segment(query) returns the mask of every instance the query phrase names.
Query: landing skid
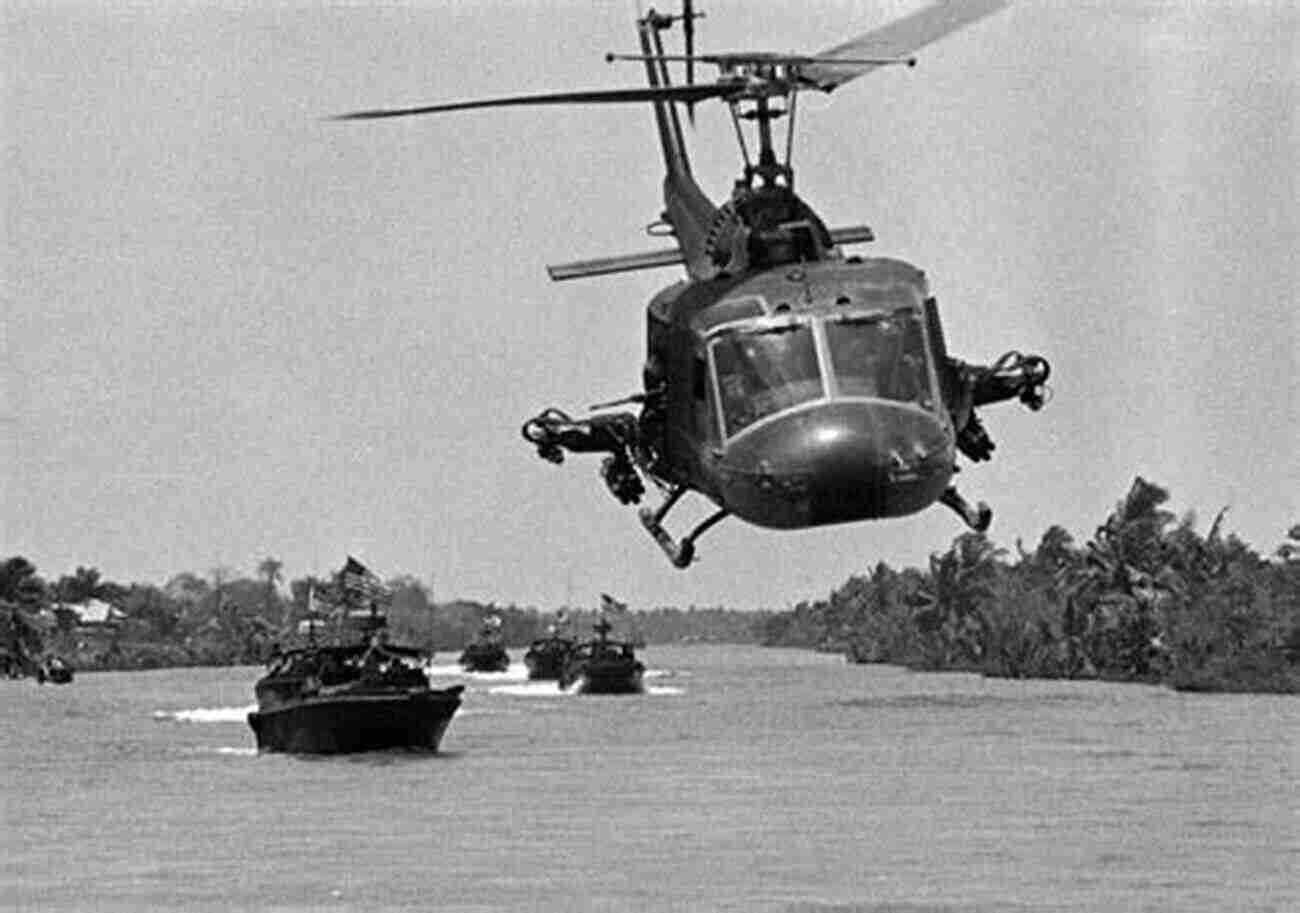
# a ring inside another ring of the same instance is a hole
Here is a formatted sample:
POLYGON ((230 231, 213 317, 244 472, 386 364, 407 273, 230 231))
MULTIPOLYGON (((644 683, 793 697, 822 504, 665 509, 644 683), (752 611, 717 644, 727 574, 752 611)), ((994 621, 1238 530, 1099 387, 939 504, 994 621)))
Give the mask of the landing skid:
POLYGON ((720 509, 696 526, 689 534, 679 541, 675 541, 662 524, 664 517, 688 489, 684 486, 675 486, 668 495, 663 504, 656 510, 644 507, 639 513, 641 523, 668 557, 673 566, 682 569, 689 567, 695 558, 695 542, 702 534, 728 516, 730 512, 725 509, 720 509))
MULTIPOLYGON (((653 478, 652 470, 645 465, 638 466, 638 454, 642 452, 638 421, 632 414, 624 412, 598 415, 576 420, 559 409, 550 408, 526 422, 522 428, 522 436, 536 447, 539 456, 552 463, 563 463, 566 452, 607 454, 602 462, 600 474, 612 495, 622 504, 639 504, 645 490, 638 468, 653 478)), ((645 507, 639 513, 641 522, 676 568, 685 569, 694 562, 696 540, 730 513, 727 509, 720 509, 698 525, 680 541, 675 540, 662 524, 666 515, 688 489, 685 485, 673 485, 663 503, 656 511, 645 507)))
POLYGON ((958 514, 970 529, 975 532, 984 533, 989 529, 992 519, 992 510, 987 504, 981 501, 973 507, 957 490, 955 486, 949 486, 937 500, 958 514))

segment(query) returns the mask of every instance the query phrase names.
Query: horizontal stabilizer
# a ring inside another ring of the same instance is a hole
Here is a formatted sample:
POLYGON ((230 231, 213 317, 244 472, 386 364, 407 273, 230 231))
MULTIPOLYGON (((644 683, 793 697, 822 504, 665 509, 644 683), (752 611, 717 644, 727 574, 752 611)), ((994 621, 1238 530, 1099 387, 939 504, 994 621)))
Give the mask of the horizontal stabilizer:
MULTIPOLYGON (((679 249, 665 249, 657 251, 587 260, 548 266, 547 270, 551 280, 558 281, 646 269, 657 268, 682 264, 685 258, 679 249)), ((874 234, 868 226, 850 226, 830 230, 832 243, 838 245, 874 241, 874 234)))
POLYGON ((547 270, 550 277, 556 281, 676 265, 684 262, 683 253, 678 249, 674 248, 638 254, 625 255, 587 260, 555 265, 548 265, 547 270))
POLYGON ((833 244, 837 245, 871 242, 875 240, 874 232, 868 226, 860 225, 831 229, 830 233, 833 244))

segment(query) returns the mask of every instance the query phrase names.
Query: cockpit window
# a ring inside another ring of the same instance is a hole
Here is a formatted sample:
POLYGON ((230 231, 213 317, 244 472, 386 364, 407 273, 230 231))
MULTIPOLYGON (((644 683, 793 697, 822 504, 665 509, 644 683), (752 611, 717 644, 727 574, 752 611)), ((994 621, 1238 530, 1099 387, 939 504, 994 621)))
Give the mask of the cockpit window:
POLYGON ((840 395, 879 398, 919 404, 929 409, 932 399, 926 366, 927 350, 919 315, 909 311, 848 317, 827 321, 825 325, 826 339, 840 395))
POLYGON ((751 331, 726 333, 714 341, 712 351, 726 433, 729 437, 761 418, 824 395, 812 329, 807 323, 751 331))

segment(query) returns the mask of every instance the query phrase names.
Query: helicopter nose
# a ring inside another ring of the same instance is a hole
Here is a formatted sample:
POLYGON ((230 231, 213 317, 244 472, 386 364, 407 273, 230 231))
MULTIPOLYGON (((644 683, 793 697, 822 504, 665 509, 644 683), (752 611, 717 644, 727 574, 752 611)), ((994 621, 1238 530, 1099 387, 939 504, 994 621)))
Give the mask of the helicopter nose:
MULTIPOLYGON (((745 517, 763 526, 814 525, 909 514, 921 509, 938 497, 950 479, 954 457, 951 439, 936 416, 910 405, 882 402, 831 402, 790 413, 750 429, 729 443, 724 462, 734 482, 734 493, 748 489, 752 497, 736 499, 750 501, 761 518, 745 517)), ((732 510, 744 517, 739 504, 732 510)))

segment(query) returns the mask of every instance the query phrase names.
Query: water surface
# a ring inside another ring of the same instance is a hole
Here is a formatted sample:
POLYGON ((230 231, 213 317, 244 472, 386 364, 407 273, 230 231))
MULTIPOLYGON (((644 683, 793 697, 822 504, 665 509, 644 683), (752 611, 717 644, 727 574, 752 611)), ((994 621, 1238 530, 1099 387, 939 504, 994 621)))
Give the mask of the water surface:
POLYGON ((962 674, 922 675, 805 652, 741 647, 649 647, 650 693, 639 697, 576 696, 504 676, 439 676, 468 683, 466 699, 437 756, 389 754, 317 760, 257 754, 244 718, 257 668, 85 674, 67 688, 3 682, 4 831, 0 888, 15 910, 263 910, 614 911, 681 910, 936 913, 979 911, 1288 911, 1300 908, 1300 700, 1285 697, 1182 695, 1152 687, 1094 683, 993 681, 962 674))

